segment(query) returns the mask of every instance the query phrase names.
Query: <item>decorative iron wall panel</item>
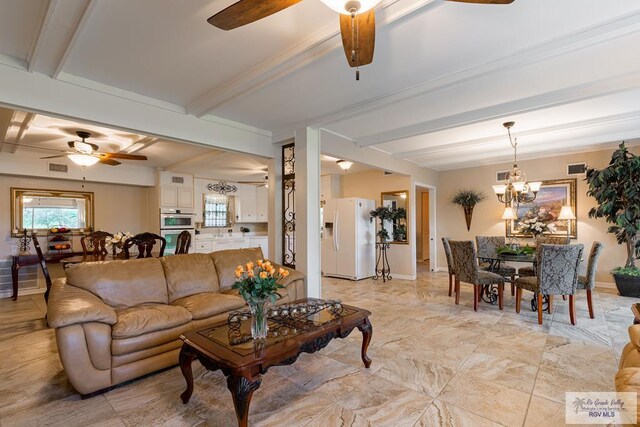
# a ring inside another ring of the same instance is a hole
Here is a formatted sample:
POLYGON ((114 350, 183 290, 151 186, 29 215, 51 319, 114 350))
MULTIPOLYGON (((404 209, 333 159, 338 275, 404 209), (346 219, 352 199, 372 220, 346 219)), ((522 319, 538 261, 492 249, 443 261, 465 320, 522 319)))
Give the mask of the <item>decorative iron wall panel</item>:
POLYGON ((296 241, 295 218, 295 143, 283 145, 282 150, 282 203, 283 221, 282 225, 283 233, 283 257, 282 264, 291 268, 295 268, 296 241))

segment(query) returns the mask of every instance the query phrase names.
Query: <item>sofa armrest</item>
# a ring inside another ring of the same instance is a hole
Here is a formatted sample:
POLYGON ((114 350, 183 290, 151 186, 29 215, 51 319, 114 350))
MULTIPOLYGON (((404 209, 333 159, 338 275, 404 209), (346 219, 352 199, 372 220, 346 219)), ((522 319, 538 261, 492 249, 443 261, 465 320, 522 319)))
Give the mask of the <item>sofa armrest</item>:
POLYGON ((640 350, 640 324, 635 324, 637 325, 631 325, 628 329, 628 333, 630 338, 630 342, 633 343, 638 350, 640 350))
POLYGON ((50 295, 47 306, 47 320, 50 327, 57 328, 70 325, 91 322, 95 322, 113 325, 117 324, 117 316, 115 310, 89 291, 67 284, 65 277, 54 281, 52 285, 50 295))
POLYGON ((278 282, 286 288, 292 283, 298 280, 304 281, 304 275, 300 272, 296 270, 272 262, 273 267, 277 270, 280 268, 282 268, 290 273, 288 276, 278 282))

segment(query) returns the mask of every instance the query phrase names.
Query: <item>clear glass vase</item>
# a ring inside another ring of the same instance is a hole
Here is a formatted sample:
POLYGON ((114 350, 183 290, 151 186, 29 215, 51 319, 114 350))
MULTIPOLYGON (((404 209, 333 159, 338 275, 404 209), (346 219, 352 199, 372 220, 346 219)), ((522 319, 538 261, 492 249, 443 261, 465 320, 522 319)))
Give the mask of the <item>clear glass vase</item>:
POLYGON ((269 299, 257 299, 248 301, 252 316, 251 328, 252 339, 264 339, 267 337, 268 329, 267 308, 269 299))

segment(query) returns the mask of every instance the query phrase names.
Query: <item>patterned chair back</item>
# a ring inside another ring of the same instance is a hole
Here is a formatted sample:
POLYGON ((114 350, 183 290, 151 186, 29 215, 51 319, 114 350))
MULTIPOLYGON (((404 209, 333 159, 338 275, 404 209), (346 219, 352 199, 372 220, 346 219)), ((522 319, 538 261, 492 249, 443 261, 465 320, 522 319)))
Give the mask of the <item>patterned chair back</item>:
POLYGON ((450 239, 449 244, 451 248, 452 258, 456 277, 459 281, 467 283, 476 284, 479 282, 478 266, 477 252, 473 241, 451 241, 450 239))
POLYGON ((188 254, 191 241, 191 233, 186 230, 181 232, 178 236, 176 241, 176 245, 175 254, 188 254))
POLYGON ((575 294, 577 284, 578 270, 584 247, 582 244, 572 245, 558 245, 542 244, 537 252, 538 262, 538 280, 540 292, 545 295, 570 295, 575 294))
POLYGON ((560 245, 566 245, 570 244, 570 240, 569 238, 565 236, 545 235, 541 235, 537 237, 537 241, 541 244, 560 245))
POLYGON ((106 238, 114 236, 110 233, 102 231, 94 231, 89 234, 84 236, 80 238, 81 245, 83 249, 83 255, 104 255, 108 254, 106 247, 106 238))
POLYGON ((154 257, 152 253, 157 240, 160 244, 158 257, 163 257, 166 244, 166 239, 153 233, 145 232, 136 235, 126 240, 124 246, 125 259, 130 259, 130 249, 135 245, 138 249, 138 254, 137 258, 147 258, 154 257))
POLYGON ((597 266, 598 260, 601 254, 604 247, 603 243, 596 241, 592 244, 587 266, 585 289, 593 290, 595 287, 595 275, 597 270, 597 266))
POLYGON ((441 238, 443 244, 448 268, 449 272, 449 274, 455 274, 454 272, 454 268, 451 250, 451 248, 449 244, 449 238, 445 237, 441 238))
POLYGON ((502 236, 476 236, 476 241, 477 247, 478 257, 483 258, 491 258, 495 257, 497 253, 497 249, 506 245, 506 238, 502 236))

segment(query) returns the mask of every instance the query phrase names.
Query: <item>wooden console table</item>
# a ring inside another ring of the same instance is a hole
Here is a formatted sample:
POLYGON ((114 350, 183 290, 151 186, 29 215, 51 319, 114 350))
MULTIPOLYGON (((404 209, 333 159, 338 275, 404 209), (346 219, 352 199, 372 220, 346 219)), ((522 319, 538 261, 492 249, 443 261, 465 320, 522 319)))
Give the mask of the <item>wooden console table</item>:
MULTIPOLYGON (((37 254, 27 254, 25 255, 12 255, 12 265, 11 269, 12 277, 12 300, 17 300, 18 292, 18 288, 19 268, 39 264, 39 260, 37 254)), ((83 253, 79 252, 72 252, 74 253, 53 254, 45 257, 45 261, 55 263, 60 262, 60 260, 69 257, 80 255, 83 253)))

